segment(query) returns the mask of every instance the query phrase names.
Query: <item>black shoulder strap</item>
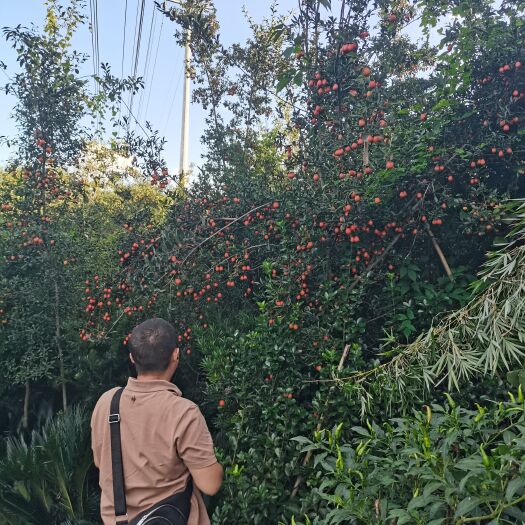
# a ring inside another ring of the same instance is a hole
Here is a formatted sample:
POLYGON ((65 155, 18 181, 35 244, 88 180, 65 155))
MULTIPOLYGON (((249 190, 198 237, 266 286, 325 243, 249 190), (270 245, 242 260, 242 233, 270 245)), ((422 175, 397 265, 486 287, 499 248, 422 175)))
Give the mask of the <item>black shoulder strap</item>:
POLYGON ((124 479, 122 455, 121 442, 120 419, 120 401, 124 388, 119 388, 115 393, 111 401, 110 408, 110 413, 108 419, 110 427, 111 449, 112 472, 115 514, 117 519, 116 525, 124 525, 128 524, 127 515, 127 507, 126 503, 124 479), (126 517, 121 521, 117 520, 122 516, 126 517))

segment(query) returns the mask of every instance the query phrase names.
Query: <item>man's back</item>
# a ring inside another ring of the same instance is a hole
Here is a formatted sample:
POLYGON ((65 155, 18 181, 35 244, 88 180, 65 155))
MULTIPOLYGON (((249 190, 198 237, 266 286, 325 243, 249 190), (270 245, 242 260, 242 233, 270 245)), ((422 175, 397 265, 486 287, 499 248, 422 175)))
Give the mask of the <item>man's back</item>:
MULTIPOLYGON (((141 381, 130 378, 122 396, 120 405, 122 453, 129 520, 156 503, 184 489, 190 475, 189 469, 203 469, 216 463, 212 440, 203 417, 195 403, 183 398, 177 387, 168 381, 158 380, 141 381)), ((112 480, 109 425, 108 421, 110 402, 117 388, 102 394, 94 410, 91 423, 93 452, 96 466, 100 469, 101 513, 105 525, 114 525, 115 521, 112 480)), ((209 519, 200 492, 194 488, 188 525, 209 525, 209 519)))

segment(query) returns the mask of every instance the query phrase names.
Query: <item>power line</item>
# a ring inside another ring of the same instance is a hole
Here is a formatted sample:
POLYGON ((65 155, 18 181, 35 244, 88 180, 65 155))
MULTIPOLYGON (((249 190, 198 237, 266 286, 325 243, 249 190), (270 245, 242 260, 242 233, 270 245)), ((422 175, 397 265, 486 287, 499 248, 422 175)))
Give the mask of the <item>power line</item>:
MULTIPOLYGON (((124 78, 124 72, 125 52, 126 38, 127 20, 128 4, 128 0, 125 0, 124 26, 123 29, 123 43, 122 47, 121 68, 121 82, 124 78)), ((121 119, 122 113, 122 99, 119 105, 119 120, 121 119)))
POLYGON ((128 0, 125 0, 124 26, 123 31, 123 43, 122 48, 121 69, 121 80, 123 80, 124 74, 125 49, 126 39, 127 18, 128 6, 128 0))
MULTIPOLYGON (((144 19, 145 0, 138 0, 137 7, 137 11, 135 31, 135 44, 134 59, 131 61, 134 62, 133 69, 133 77, 136 78, 137 77, 138 65, 139 60, 141 43, 143 23, 144 19), (140 16, 139 13, 139 6, 140 8, 140 16)), ((134 93, 131 93, 130 98, 129 107, 133 109, 134 93)))
POLYGON ((145 0, 141 0, 141 10, 140 15, 138 32, 136 44, 136 50, 135 57, 134 70, 133 76, 137 76, 139 60, 140 58, 140 52, 142 36, 143 25, 144 19, 145 4, 145 0))
POLYGON ((182 74, 185 73, 185 67, 180 70, 179 78, 178 78, 174 93, 173 94, 169 110, 163 130, 162 135, 165 135, 166 130, 169 122, 176 97, 177 94, 179 89, 182 77, 182 74))
MULTIPOLYGON (((92 53, 94 84, 94 88, 95 96, 98 96, 100 92, 100 87, 96 78, 100 76, 100 63, 99 40, 98 4, 98 0, 90 0, 90 23, 91 33, 92 53)), ((98 114, 97 128, 100 130, 101 124, 101 118, 98 114)))
POLYGON ((98 0, 94 0, 94 1, 95 32, 96 56, 97 58, 97 73, 99 76, 100 72, 100 57, 99 34, 99 29, 98 6, 98 0))
MULTIPOLYGON (((95 77, 97 73, 97 69, 96 65, 97 63, 95 49, 94 24, 94 15, 93 17, 94 11, 93 0, 90 0, 90 28, 91 36, 92 56, 93 70, 93 74, 95 77)), ((97 94, 97 83, 94 78, 95 88, 95 94, 97 94)))
POLYGON ((156 69, 158 55, 160 44, 161 36, 163 28, 164 20, 164 16, 161 21, 161 26, 159 32, 154 62, 148 94, 146 106, 144 113, 147 115, 150 102, 150 99, 153 85, 154 85, 156 69))
POLYGON ((144 95, 146 88, 149 70, 151 53, 152 47, 152 40, 156 23, 156 19, 155 17, 156 11, 153 7, 150 25, 148 42, 144 64, 144 70, 143 76, 145 85, 143 91, 142 89, 139 104, 138 111, 137 113, 139 118, 141 117, 141 113, 143 105, 144 95))

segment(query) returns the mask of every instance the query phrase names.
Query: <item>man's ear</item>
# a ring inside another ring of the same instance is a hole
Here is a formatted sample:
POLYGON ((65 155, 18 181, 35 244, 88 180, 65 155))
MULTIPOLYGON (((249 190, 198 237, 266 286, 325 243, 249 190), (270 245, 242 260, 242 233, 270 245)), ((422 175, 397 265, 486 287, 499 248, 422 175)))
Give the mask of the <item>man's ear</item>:
POLYGON ((176 347, 173 351, 171 360, 174 361, 178 362, 180 359, 180 352, 179 347, 176 347))
POLYGON ((135 361, 131 353, 129 354, 129 358, 131 362, 131 363, 135 365, 135 361))

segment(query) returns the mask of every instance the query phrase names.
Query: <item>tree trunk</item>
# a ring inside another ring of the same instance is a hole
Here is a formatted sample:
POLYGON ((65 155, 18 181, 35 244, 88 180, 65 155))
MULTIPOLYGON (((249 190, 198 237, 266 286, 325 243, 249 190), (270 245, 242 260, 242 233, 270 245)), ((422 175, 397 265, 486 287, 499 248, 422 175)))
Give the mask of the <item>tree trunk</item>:
POLYGON ((61 335, 60 306, 60 300, 58 283, 55 279, 54 285, 55 291, 55 335, 58 353, 59 360, 60 374, 60 380, 62 392, 62 396, 63 408, 65 411, 67 408, 67 394, 65 376, 64 358, 62 346, 61 335))
POLYGON ((30 385, 29 381, 26 381, 25 386, 25 392, 24 403, 23 412, 22 425, 23 429, 27 429, 28 427, 29 404, 30 396, 30 385))

